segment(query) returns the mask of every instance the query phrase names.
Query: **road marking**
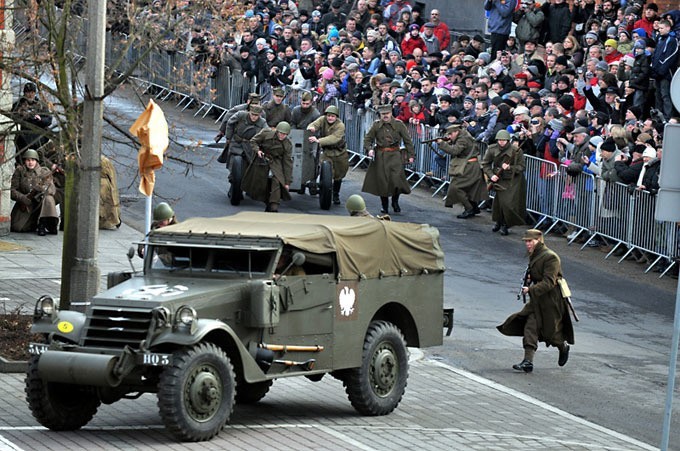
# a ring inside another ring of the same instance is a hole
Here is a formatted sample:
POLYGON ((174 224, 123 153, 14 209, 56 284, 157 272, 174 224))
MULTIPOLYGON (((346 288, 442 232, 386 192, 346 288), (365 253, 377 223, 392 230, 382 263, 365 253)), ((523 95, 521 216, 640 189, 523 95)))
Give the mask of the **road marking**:
POLYGON ((427 362, 441 367, 473 381, 493 389, 512 396, 563 417, 569 420, 591 428, 625 442, 650 451, 658 450, 658 448, 628 436, 583 419, 525 394, 490 380, 464 370, 459 369, 437 361, 429 360, 427 362))
POLYGON ((0 435, 0 451, 24 451, 23 449, 5 438, 4 436, 0 435))

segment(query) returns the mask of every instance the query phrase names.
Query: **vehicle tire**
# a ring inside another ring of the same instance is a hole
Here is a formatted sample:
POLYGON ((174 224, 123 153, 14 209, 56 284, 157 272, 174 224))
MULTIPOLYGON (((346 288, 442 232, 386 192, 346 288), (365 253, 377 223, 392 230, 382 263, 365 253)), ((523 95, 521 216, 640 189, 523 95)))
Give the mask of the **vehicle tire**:
POLYGON ((25 385, 26 400, 33 415, 41 425, 55 431, 69 431, 78 430, 92 419, 101 403, 94 387, 44 381, 39 374, 38 369, 39 356, 33 356, 29 359, 25 385))
POLYGON ((346 388, 346 392, 353 407, 361 414, 374 416, 387 414, 393 411, 401 400, 407 384, 408 372, 408 355, 405 341, 399 329, 391 323, 384 321, 374 321, 369 326, 364 342, 361 367, 348 370, 343 382, 346 388))
POLYGON ((320 208, 323 210, 329 210, 331 206, 332 196, 332 187, 333 183, 332 174, 332 164, 328 161, 322 161, 320 165, 319 186, 319 198, 320 208))
POLYGON ((229 189, 231 205, 238 206, 243 198, 243 195, 241 185, 244 172, 244 163, 242 155, 231 155, 231 166, 230 173, 231 185, 229 189))
POLYGON ((158 404, 160 415, 165 426, 177 439, 184 441, 204 441, 212 438, 219 433, 231 416, 234 407, 235 387, 235 374, 229 358, 221 348, 211 343, 200 343, 190 348, 180 350, 173 353, 173 363, 161 373, 158 389, 158 404))
POLYGON ((237 404, 252 404, 257 402, 263 398, 268 392, 274 381, 265 381, 256 383, 239 382, 236 387, 236 395, 235 399, 237 404))

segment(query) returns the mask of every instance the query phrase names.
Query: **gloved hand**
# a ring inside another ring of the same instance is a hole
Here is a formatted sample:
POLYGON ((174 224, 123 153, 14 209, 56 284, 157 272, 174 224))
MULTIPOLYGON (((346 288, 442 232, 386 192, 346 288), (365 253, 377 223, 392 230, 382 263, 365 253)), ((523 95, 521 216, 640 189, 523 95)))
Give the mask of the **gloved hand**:
POLYGON ((546 128, 544 131, 544 135, 550 137, 548 136, 552 136, 551 135, 552 130, 550 128, 546 128))
POLYGON ((560 133, 559 131, 552 131, 552 133, 550 137, 550 139, 557 139, 559 137, 560 133))
POLYGON ((17 201, 26 206, 30 206, 32 202, 32 201, 27 195, 24 195, 22 194, 17 201))

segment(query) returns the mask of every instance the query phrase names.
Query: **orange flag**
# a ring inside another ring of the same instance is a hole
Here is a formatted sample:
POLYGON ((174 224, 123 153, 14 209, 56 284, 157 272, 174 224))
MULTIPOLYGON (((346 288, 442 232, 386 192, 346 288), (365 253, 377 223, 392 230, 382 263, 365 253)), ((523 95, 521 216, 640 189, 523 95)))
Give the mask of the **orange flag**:
POLYGON ((151 98, 147 107, 130 128, 128 131, 139 138, 141 145, 138 156, 138 161, 140 176, 140 184, 139 191, 147 196, 151 196, 153 192, 155 181, 155 170, 163 166, 163 155, 169 145, 168 130, 168 125, 164 114, 160 107, 151 98))

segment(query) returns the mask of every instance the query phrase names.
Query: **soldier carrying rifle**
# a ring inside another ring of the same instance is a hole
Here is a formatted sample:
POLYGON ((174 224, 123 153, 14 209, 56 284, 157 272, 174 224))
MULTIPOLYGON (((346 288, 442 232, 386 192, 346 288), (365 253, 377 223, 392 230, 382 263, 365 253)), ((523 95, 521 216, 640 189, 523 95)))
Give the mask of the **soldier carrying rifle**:
POLYGON ((569 356, 570 344, 574 345, 574 331, 570 315, 570 310, 574 315, 574 320, 579 321, 569 300, 571 294, 562 275, 560 257, 545 245, 542 232, 536 229, 529 229, 522 238, 529 255, 529 265, 522 284, 521 296, 529 295, 529 300, 520 311, 509 316, 497 329, 506 336, 523 336, 524 359, 518 364, 513 365, 513 369, 529 373, 533 371, 533 359, 539 342, 545 342, 547 346, 553 346, 559 349, 558 363, 560 367, 566 364, 569 356))
POLYGON ((37 231, 38 235, 43 236, 47 234, 57 234, 59 218, 56 207, 55 196, 56 190, 53 180, 53 173, 47 168, 40 166, 38 161, 39 157, 38 152, 33 149, 28 149, 23 154, 24 164, 16 168, 11 181, 11 197, 16 203, 11 212, 11 232, 26 232, 37 231))

